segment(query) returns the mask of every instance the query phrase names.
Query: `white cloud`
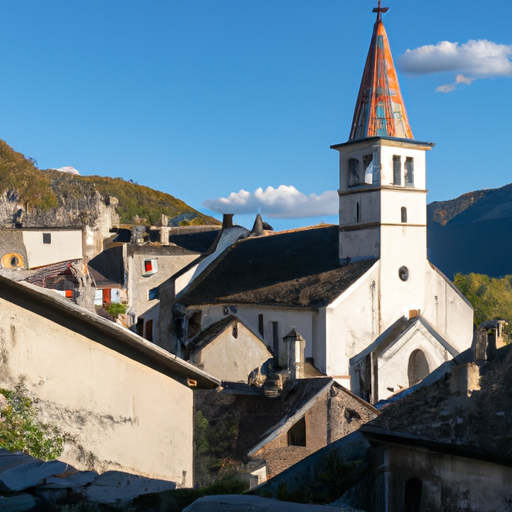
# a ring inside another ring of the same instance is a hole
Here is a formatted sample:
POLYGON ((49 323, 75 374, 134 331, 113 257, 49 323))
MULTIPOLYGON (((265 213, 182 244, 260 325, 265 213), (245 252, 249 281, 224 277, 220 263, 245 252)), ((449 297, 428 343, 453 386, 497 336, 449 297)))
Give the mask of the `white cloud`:
POLYGON ((486 40, 471 40, 463 44, 446 41, 441 42, 436 45, 426 45, 413 50, 407 50, 398 60, 401 69, 407 73, 420 75, 451 71, 465 73, 476 78, 480 78, 504 76, 512 76, 512 45, 502 45, 486 40))
POLYGON ((66 173, 75 174, 73 175, 78 175, 80 174, 78 170, 71 166, 63 166, 65 167, 57 168, 51 168, 51 170, 54 170, 66 173))
POLYGON ((454 84, 445 84, 440 86, 439 85, 436 89, 436 92, 448 93, 453 91, 456 89, 456 85, 454 84))
POLYGON ((336 191, 326 191, 319 195, 313 194, 307 195, 299 191, 293 186, 280 185, 278 188, 268 187, 264 190, 259 187, 253 194, 242 189, 238 192, 233 192, 226 198, 211 199, 203 201, 203 206, 213 211, 223 213, 246 214, 259 212, 271 218, 303 218, 333 215, 338 213, 338 195, 336 191))
POLYGON ((456 76, 456 83, 458 84, 462 83, 468 85, 469 85, 476 79, 463 76, 465 75, 460 74, 456 76))

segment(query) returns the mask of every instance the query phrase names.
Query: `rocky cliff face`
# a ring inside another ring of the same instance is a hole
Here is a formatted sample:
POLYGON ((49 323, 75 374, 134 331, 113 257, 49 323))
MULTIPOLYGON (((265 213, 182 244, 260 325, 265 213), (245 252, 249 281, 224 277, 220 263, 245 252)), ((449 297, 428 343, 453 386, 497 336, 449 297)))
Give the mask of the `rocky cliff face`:
POLYGON ((0 228, 71 228, 82 229, 84 233, 84 254, 89 260, 103 250, 103 240, 110 235, 110 229, 119 224, 119 216, 116 212, 117 199, 112 197, 103 197, 92 185, 86 189, 81 197, 59 197, 59 206, 54 208, 42 209, 22 203, 20 196, 12 190, 0 195, 0 228))

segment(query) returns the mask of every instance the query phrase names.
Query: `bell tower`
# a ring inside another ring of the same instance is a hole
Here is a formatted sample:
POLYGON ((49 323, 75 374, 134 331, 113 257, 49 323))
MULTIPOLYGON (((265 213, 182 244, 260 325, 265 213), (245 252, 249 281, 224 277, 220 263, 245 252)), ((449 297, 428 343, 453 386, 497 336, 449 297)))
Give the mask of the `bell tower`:
POLYGON ((349 139, 346 143, 330 146, 339 152, 340 171, 339 204, 339 255, 341 262, 346 264, 363 259, 380 259, 381 296, 400 294, 405 305, 403 309, 419 306, 424 291, 427 260, 426 205, 426 154, 435 144, 414 141, 407 115, 381 14, 389 9, 381 7, 381 0, 374 10, 377 15, 355 109, 349 139))

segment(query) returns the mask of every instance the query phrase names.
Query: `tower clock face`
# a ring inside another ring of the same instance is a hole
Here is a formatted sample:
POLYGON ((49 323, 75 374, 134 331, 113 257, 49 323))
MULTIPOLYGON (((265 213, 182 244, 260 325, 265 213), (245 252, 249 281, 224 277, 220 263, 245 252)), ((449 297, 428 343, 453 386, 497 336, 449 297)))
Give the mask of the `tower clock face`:
POLYGON ((408 280, 409 276, 409 271, 407 267, 405 266, 401 266, 398 271, 399 277, 404 282, 408 280))

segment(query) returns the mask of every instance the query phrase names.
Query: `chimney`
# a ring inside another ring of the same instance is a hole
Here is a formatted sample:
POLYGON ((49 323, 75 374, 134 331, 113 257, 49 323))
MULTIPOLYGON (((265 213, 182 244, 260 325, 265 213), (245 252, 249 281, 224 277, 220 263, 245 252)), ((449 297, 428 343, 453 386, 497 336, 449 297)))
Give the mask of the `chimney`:
POLYGON ((304 378, 305 349, 306 341, 294 328, 288 335, 283 338, 284 342, 287 344, 288 360, 288 367, 290 374, 290 378, 294 380, 304 378))
POLYGON ((233 218, 234 214, 230 214, 224 213, 223 216, 222 228, 224 229, 228 229, 233 227, 233 218))

